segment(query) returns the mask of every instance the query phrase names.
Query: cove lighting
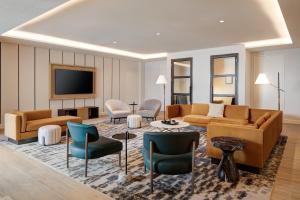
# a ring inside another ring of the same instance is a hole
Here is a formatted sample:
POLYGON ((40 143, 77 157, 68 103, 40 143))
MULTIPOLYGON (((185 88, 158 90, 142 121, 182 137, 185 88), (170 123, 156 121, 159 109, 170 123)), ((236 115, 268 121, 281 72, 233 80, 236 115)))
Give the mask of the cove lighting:
POLYGON ((255 0, 256 2, 260 4, 262 10, 263 10, 266 15, 268 15, 271 22, 274 28, 276 29, 279 36, 278 38, 269 39, 265 40, 252 41, 243 43, 244 44, 246 48, 254 48, 270 46, 281 45, 292 44, 292 40, 289 33, 288 29, 281 10, 278 0, 262 0, 264 1, 259 0, 255 0))
POLYGON ((40 34, 23 31, 15 30, 11 30, 1 35, 3 36, 20 39, 28 40, 38 42, 47 43, 51 44, 64 46, 81 49, 95 51, 105 53, 113 54, 123 56, 131 57, 141 59, 150 59, 167 57, 167 53, 144 54, 137 53, 111 48, 98 45, 71 40, 62 38, 56 37, 40 34))

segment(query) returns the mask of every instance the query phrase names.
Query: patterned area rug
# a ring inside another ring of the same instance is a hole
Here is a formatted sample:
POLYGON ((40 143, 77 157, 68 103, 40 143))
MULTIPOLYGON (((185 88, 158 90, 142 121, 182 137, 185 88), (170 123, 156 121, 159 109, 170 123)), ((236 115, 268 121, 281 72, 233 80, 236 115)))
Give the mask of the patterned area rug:
MULTIPOLYGON (((130 130, 131 133, 137 134, 136 138, 129 140, 128 145, 128 172, 134 177, 131 181, 120 183, 118 180, 119 175, 124 173, 124 158, 122 164, 123 168, 121 170, 118 165, 118 155, 107 156, 99 159, 89 160, 88 177, 84 178, 84 161, 76 158, 70 158, 70 168, 66 169, 66 147, 64 139, 59 145, 45 146, 41 146, 37 142, 21 145, 16 145, 2 140, 0 143, 16 150, 49 166, 55 170, 110 196, 115 199, 178 199, 182 200, 187 199, 269 199, 276 174, 284 149, 287 138, 283 136, 276 145, 261 174, 254 174, 240 170, 241 177, 238 184, 232 184, 224 182, 220 182, 216 175, 216 165, 210 164, 210 160, 206 155, 206 130, 202 128, 190 126, 183 131, 200 131, 200 144, 196 152, 195 189, 194 196, 190 195, 190 174, 169 176, 165 175, 160 175, 154 179, 154 194, 150 193, 148 176, 144 172, 143 161, 141 153, 143 133, 147 131, 156 131, 156 129, 150 126, 148 122, 144 122, 141 129, 130 130)), ((96 124, 100 134, 110 137, 116 133, 124 132, 127 130, 126 123, 122 123, 113 125, 107 121, 103 121, 96 124)), ((121 155, 124 157, 124 151, 121 155)))

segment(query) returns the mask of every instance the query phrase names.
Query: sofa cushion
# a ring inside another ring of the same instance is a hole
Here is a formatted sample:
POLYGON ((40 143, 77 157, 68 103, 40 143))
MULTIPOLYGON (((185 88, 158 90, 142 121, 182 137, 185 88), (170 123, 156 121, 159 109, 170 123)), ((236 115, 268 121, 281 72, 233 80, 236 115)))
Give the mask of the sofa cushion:
POLYGON ((271 113, 270 112, 266 112, 263 116, 266 122, 271 116, 271 113))
POLYGON ((196 103, 192 104, 191 114, 194 115, 207 115, 209 110, 209 105, 207 104, 196 103))
POLYGON ((212 117, 211 122, 224 123, 231 124, 246 125, 248 124, 248 120, 242 119, 226 118, 213 118, 212 117))
POLYGON ((21 117, 21 132, 25 132, 26 130, 27 115, 23 112, 17 112, 15 113, 21 117))
POLYGON ((41 119, 29 121, 27 121, 26 126, 26 131, 35 131, 39 128, 46 125, 57 125, 64 126, 69 121, 76 122, 80 122, 82 121, 80 117, 68 116, 59 116, 61 117, 57 117, 41 119))
POLYGON ((249 108, 248 106, 232 105, 226 105, 224 109, 224 116, 225 118, 240 119, 248 120, 249 116, 249 108))
POLYGON ((25 116, 26 114, 26 120, 29 121, 41 119, 47 118, 51 118, 52 114, 52 111, 47 109, 45 110, 39 110, 29 111, 25 111, 23 112, 25 116))
POLYGON ((186 122, 201 124, 208 124, 210 122, 211 118, 211 117, 206 116, 202 115, 187 115, 182 119, 186 122))
POLYGON ((224 104, 216 104, 210 103, 209 106, 209 111, 207 115, 207 116, 212 117, 223 117, 224 109, 224 104))
POLYGON ((254 125, 258 130, 262 124, 266 121, 264 115, 260 117, 259 117, 254 124, 254 125))

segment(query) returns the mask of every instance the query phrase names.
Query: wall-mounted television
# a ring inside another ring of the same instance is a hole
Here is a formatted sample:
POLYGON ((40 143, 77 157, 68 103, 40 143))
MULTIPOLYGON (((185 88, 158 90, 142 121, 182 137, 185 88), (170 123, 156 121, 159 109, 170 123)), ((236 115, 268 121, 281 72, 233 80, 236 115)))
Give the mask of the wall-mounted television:
POLYGON ((51 99, 64 99, 87 98, 95 98, 95 69, 89 67, 69 66, 65 65, 51 64, 51 99))

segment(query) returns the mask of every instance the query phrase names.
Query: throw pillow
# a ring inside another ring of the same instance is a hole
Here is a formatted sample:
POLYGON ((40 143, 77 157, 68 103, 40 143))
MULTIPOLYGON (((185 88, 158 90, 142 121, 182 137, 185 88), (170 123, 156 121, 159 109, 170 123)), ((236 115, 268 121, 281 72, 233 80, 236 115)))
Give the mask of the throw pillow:
POLYGON ((212 117, 218 117, 223 118, 224 108, 224 104, 216 104, 210 103, 209 106, 209 111, 207 116, 212 117))
POLYGON ((258 130, 262 124, 266 121, 264 116, 259 117, 255 122, 254 125, 258 130))
POLYGON ((266 122, 271 116, 271 113, 270 112, 266 112, 263 116, 266 122))

